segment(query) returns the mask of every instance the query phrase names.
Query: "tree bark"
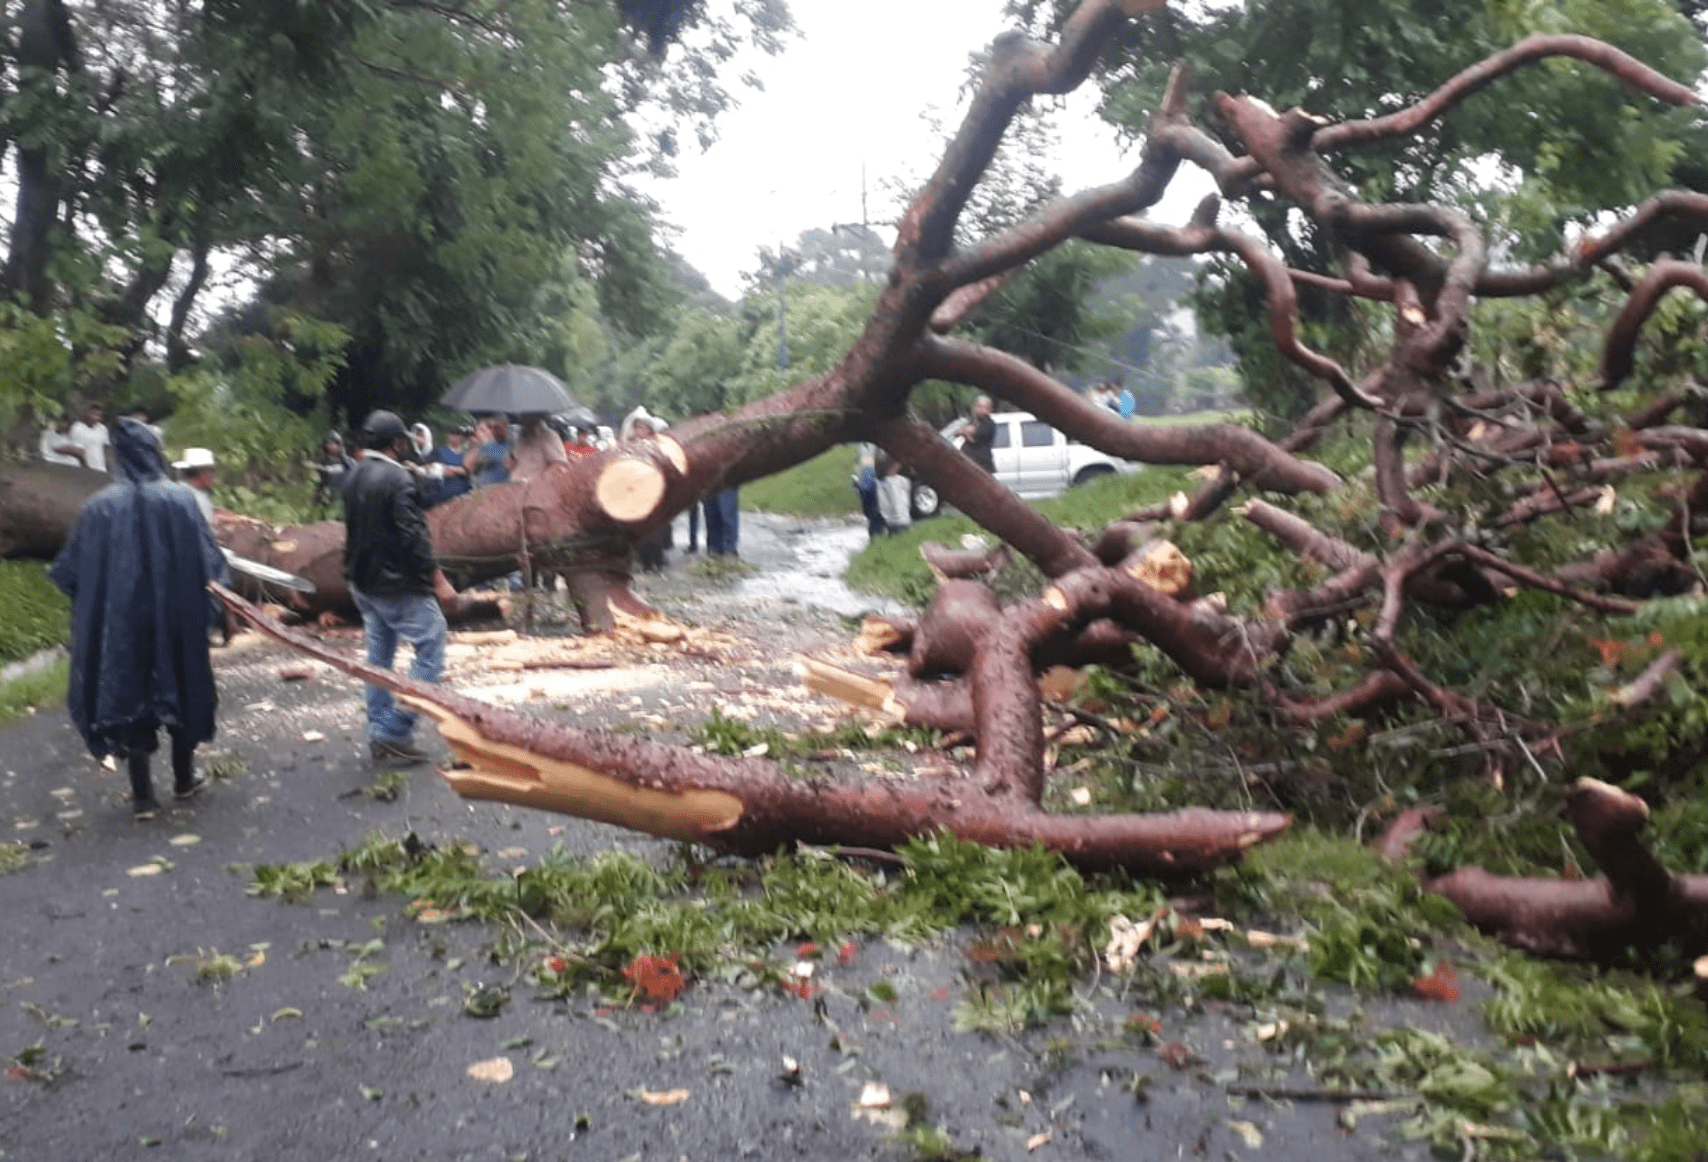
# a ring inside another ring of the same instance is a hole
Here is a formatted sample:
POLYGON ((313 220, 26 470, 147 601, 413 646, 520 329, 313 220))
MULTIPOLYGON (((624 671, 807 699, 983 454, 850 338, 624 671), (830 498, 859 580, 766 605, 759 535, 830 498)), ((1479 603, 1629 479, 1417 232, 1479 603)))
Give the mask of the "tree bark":
MULTIPOLYGON (((1286 830, 1291 817, 1280 813, 1190 809, 1157 815, 1058 816, 1042 810, 1041 748, 1025 738, 1026 730, 1007 730, 1008 741, 981 745, 979 762, 970 776, 947 780, 798 778, 766 760, 714 757, 611 731, 575 729, 534 719, 383 670, 329 649, 308 635, 286 628, 227 588, 210 587, 237 615, 271 637, 355 677, 393 690, 406 705, 434 718, 458 762, 440 773, 463 797, 503 801, 588 818, 743 855, 764 855, 795 842, 885 849, 944 829, 967 840, 1000 847, 1041 844, 1085 869, 1123 868, 1143 874, 1184 875, 1220 867, 1286 830)), ((982 714, 1004 713, 993 701, 982 714)))

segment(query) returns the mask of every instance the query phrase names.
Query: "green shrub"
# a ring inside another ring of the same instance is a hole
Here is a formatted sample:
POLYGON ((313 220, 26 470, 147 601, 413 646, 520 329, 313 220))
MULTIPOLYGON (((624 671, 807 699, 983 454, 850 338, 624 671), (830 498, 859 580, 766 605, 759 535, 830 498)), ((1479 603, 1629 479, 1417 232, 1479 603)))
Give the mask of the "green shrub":
POLYGON ((41 562, 0 561, 0 607, 6 610, 6 616, 0 624, 0 663, 12 662, 29 656, 40 650, 65 643, 70 633, 69 602, 47 578, 45 566, 41 562))

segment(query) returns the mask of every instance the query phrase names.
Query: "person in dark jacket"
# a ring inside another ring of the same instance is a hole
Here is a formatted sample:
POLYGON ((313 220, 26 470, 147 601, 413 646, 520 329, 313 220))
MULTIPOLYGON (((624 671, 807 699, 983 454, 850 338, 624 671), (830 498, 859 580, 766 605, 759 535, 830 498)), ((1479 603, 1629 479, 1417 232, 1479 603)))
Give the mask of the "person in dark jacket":
POLYGON ((93 756, 123 756, 128 763, 135 817, 149 819, 158 812, 149 764, 163 726, 170 736, 175 797, 186 800, 205 786, 205 776, 194 767, 194 748, 214 736, 217 701, 207 634, 220 621, 221 608, 206 588, 210 580, 230 581, 225 559, 188 486, 170 480, 160 443, 146 425, 128 417, 120 419, 112 445, 114 481, 93 495, 80 510, 67 541, 50 570, 50 579, 72 599, 72 630, 68 712, 93 756))
MULTIPOLYGON (((447 625, 434 594, 435 557, 415 477, 402 463, 413 454, 413 444, 402 420, 392 412, 377 409, 366 420, 363 431, 364 455, 344 485, 345 521, 344 574, 364 623, 368 663, 390 669, 400 640, 409 643, 415 655, 408 676, 421 681, 436 682, 444 667, 447 625)), ((429 758, 411 739, 418 715, 397 705, 389 690, 369 684, 366 694, 370 754, 375 761, 424 762, 429 758)))

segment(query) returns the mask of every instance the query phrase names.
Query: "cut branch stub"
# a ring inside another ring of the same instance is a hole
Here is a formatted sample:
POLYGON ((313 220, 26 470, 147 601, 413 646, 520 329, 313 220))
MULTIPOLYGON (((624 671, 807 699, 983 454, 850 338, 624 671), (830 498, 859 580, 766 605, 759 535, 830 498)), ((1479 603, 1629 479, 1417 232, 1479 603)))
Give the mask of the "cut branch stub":
POLYGON ((667 489, 667 481, 664 472, 650 460, 634 456, 618 456, 606 465, 595 483, 595 498, 601 510, 614 521, 632 523, 643 521, 654 514, 663 500, 667 489))

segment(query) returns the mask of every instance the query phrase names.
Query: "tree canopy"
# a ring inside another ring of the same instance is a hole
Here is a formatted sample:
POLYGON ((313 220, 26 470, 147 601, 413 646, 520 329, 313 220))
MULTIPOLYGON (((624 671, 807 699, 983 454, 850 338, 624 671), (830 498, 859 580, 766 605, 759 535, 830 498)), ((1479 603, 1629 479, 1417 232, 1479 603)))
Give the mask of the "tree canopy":
POLYGON ((301 410, 327 391, 335 411, 355 415, 378 400, 421 409, 456 375, 486 360, 562 363, 586 313, 624 334, 656 327, 679 290, 657 243, 653 208, 623 185, 634 166, 659 162, 656 142, 635 140, 622 116, 650 101, 703 136, 731 98, 718 66, 740 41, 775 51, 790 26, 783 4, 609 3, 347 0, 318 4, 27 1, 10 7, 0 92, 0 142, 11 158, 18 185, 0 289, 48 327, 12 314, 5 344, 38 355, 15 368, 0 403, 53 411, 81 393, 167 402, 162 376, 238 366, 237 339, 263 338, 280 359, 291 359, 294 317, 342 329, 342 355, 289 401, 301 410))

